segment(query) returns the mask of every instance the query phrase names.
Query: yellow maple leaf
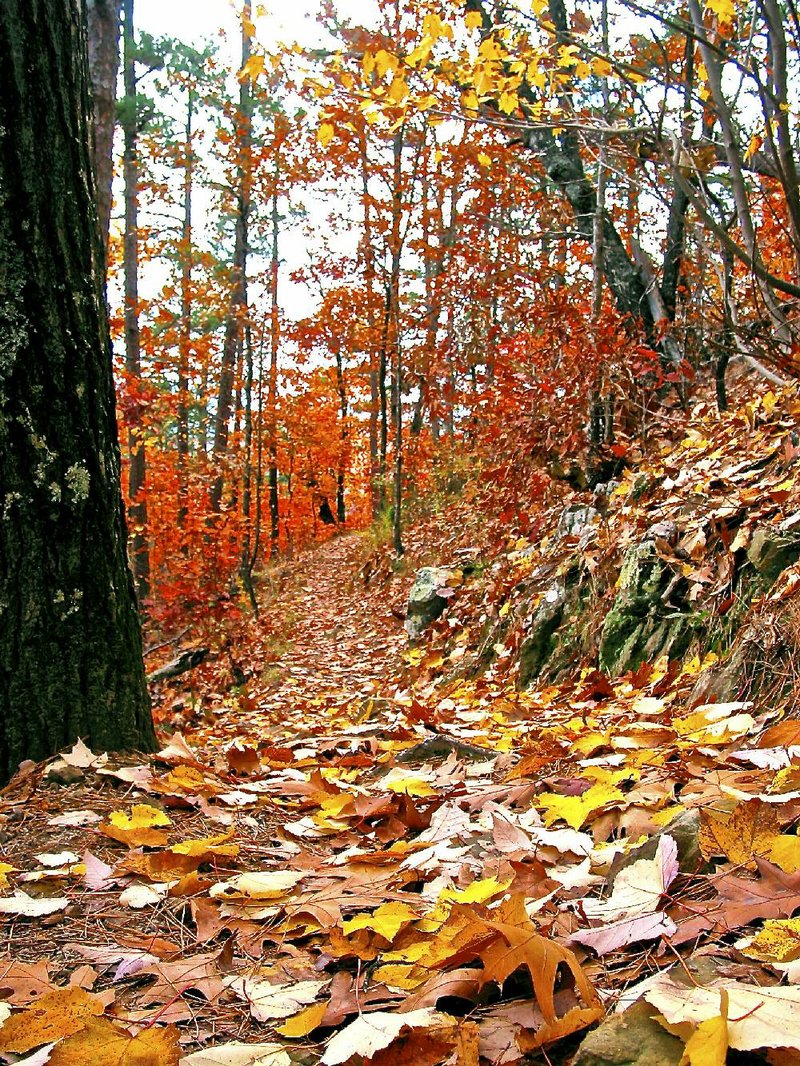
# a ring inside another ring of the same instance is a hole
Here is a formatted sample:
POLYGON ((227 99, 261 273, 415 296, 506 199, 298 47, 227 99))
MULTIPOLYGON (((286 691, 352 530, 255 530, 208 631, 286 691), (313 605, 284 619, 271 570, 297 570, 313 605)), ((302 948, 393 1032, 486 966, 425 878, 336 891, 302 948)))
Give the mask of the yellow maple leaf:
POLYGON ((396 104, 402 104, 409 95, 409 88, 401 74, 396 74, 394 77, 388 90, 388 96, 391 101, 396 104))
POLYGON ((129 815, 122 811, 113 811, 109 818, 110 824, 117 828, 125 830, 147 828, 158 826, 171 826, 171 820, 163 811, 147 804, 137 804, 132 807, 129 815))
POLYGON ((77 1063, 90 1063, 94 1066, 143 1066, 177 1066, 181 1056, 177 1029, 173 1026, 145 1029, 136 1036, 132 1036, 127 1030, 118 1028, 104 1018, 92 1018, 85 1028, 56 1046, 49 1059, 49 1066, 73 1066, 77 1063))
POLYGON ((68 987, 55 990, 44 995, 26 1010, 7 1019, 0 1031, 0 1053, 24 1053, 35 1047, 63 1039, 81 1030, 90 1018, 102 1015, 104 1008, 99 998, 88 993, 84 989, 68 987))
POLYGON ((723 988, 720 992, 720 1015, 701 1021, 687 1042, 681 1062, 681 1066, 726 1066, 728 1047, 728 992, 723 988))
POLYGON ((388 70, 397 71, 399 64, 397 57, 383 49, 379 49, 375 54, 375 68, 380 78, 383 78, 388 70))
POLYGON ((509 115, 516 111, 519 106, 519 101, 518 94, 513 91, 503 91, 499 97, 498 106, 501 112, 509 115))
POLYGON ((265 70, 265 56, 253 53, 242 68, 239 75, 241 82, 248 78, 253 84, 265 70))
POLYGON ((426 14, 423 20, 423 32, 435 40, 437 40, 441 37, 451 40, 453 39, 453 28, 442 20, 441 16, 435 13, 426 14))
POLYGON ((735 14, 734 4, 733 0, 706 0, 706 10, 710 12, 716 16, 721 24, 730 25, 733 23, 735 14))
POLYGON ((488 168, 492 165, 492 158, 486 153, 482 152, 478 154, 477 159, 481 166, 488 168))
POLYGON ((430 979, 431 974, 427 967, 401 963, 388 963, 377 968, 373 975, 375 981, 389 986, 387 987, 408 991, 414 990, 430 979))
POLYGON ((702 853, 706 859, 720 855, 727 857, 732 862, 755 869, 755 857, 769 855, 778 837, 780 827, 777 812, 774 805, 756 799, 737 804, 730 816, 725 818, 703 810, 699 840, 702 853))
POLYGON ((454 902, 468 905, 484 903, 494 898, 507 890, 510 886, 511 880, 500 881, 494 877, 490 877, 475 881, 464 889, 444 889, 439 896, 440 901, 454 902))
POLYGON ((465 16, 464 21, 467 29, 472 30, 481 28, 482 24, 482 14, 478 11, 470 11, 465 16))
POLYGON ((623 801, 625 797, 620 789, 602 784, 594 784, 580 796, 567 796, 551 793, 542 794, 535 799, 535 805, 544 809, 544 821, 548 826, 560 819, 575 829, 580 829, 594 812, 607 805, 623 801))
POLYGON ((238 854, 239 845, 226 843, 231 839, 232 831, 225 834, 211 837, 183 841, 171 847, 170 851, 177 855, 196 857, 203 855, 214 855, 222 857, 233 857, 238 854))
POLYGON ((795 835, 784 834, 773 839, 768 854, 768 859, 787 873, 794 873, 800 871, 800 838, 795 835))
POLYGON ((393 792, 419 798, 424 798, 433 795, 435 791, 429 783, 423 779, 409 776, 409 777, 396 778, 386 782, 386 788, 393 792))
POLYGON ((767 920, 759 931, 751 938, 736 944, 737 949, 750 958, 769 963, 787 963, 800 959, 800 918, 767 920))
POLYGON ((343 922, 342 928, 345 935, 364 929, 373 931, 391 943, 402 928, 419 917, 417 913, 407 904, 398 901, 381 905, 374 912, 360 914, 343 922))

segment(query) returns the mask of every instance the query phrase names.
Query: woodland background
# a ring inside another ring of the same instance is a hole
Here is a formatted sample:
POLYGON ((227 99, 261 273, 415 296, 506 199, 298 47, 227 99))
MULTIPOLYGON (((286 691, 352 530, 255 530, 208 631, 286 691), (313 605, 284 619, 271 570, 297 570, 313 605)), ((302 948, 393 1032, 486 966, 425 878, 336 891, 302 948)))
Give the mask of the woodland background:
POLYGON ((153 626, 171 632, 188 615, 223 615, 263 565, 341 527, 360 528, 383 516, 401 553, 403 504, 476 473, 483 506, 523 535, 553 476, 588 485, 604 480, 655 446, 662 424, 685 408, 697 383, 716 380, 717 403, 726 407, 725 374, 732 359, 775 383, 794 375, 800 217, 791 90, 797 27, 795 14, 766 0, 751 11, 726 0, 650 11, 635 4, 515 5, 387 2, 368 28, 347 24, 330 4, 320 14, 330 46, 264 48, 256 32, 257 8, 241 7, 241 67, 227 70, 218 50, 136 35, 132 3, 123 4, 123 97, 119 103, 118 201, 109 244, 109 267, 133 560, 141 603, 153 626))

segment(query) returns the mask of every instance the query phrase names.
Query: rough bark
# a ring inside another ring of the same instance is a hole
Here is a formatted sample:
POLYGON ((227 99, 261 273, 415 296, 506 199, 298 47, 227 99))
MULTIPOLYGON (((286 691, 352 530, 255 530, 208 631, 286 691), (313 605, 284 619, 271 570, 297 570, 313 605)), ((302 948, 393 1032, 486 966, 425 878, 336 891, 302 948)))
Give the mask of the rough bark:
POLYGON ((122 0, 87 0, 87 18, 90 71, 93 95, 94 158, 98 211, 104 248, 108 242, 112 197, 113 161, 113 139, 116 117, 117 80, 119 65, 119 47, 120 21, 122 0))
POLYGON ((103 255, 92 173, 88 60, 81 6, 61 0, 5 0, 0 6, 0 777, 7 778, 23 758, 41 759, 81 736, 95 749, 152 749, 155 741, 142 662, 142 647, 133 586, 126 555, 126 528, 119 486, 120 460, 115 417, 110 343, 104 296, 103 255))

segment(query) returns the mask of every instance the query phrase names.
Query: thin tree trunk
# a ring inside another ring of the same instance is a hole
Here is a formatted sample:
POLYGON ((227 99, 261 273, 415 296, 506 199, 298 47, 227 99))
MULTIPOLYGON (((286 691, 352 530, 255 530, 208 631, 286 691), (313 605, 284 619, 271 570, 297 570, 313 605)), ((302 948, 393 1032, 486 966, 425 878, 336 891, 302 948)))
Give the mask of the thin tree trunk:
MULTIPOLYGON (((674 181, 667 228, 661 287, 665 309, 670 321, 674 321, 677 304, 677 293, 683 261, 685 242, 685 221, 689 203, 689 199, 682 187, 674 181)), ((681 124, 682 130, 682 148, 690 143, 692 132, 692 106, 694 90, 694 40, 687 34, 685 48, 684 71, 684 100, 681 124)), ((679 160, 673 165, 673 173, 675 165, 680 165, 679 160)))
POLYGON ((393 186, 392 219, 390 242, 391 266, 388 306, 388 335, 392 340, 386 347, 391 354, 394 437, 393 520, 393 542, 397 557, 405 553, 402 540, 403 415, 402 404, 403 375, 400 324, 400 273, 402 246, 401 225, 403 192, 402 157, 404 134, 402 127, 396 132, 393 143, 393 186))
POLYGON ((364 233, 360 251, 363 263, 367 316, 367 324, 370 398, 369 413, 369 474, 371 511, 373 518, 377 517, 381 509, 380 490, 378 427, 380 412, 378 370, 376 363, 376 348, 377 324, 375 312, 376 300, 376 289, 375 248, 372 227, 372 213, 370 207, 369 178, 369 161, 367 145, 366 122, 362 117, 358 126, 362 184, 363 224, 364 233))
POLYGON ((146 454, 143 436, 143 410, 136 391, 141 385, 141 369, 138 274, 138 206, 139 184, 137 82, 136 75, 136 45, 134 33, 134 0, 123 0, 124 66, 125 105, 123 123, 124 139, 125 229, 124 239, 125 341, 125 364, 130 386, 134 391, 134 399, 130 406, 128 442, 129 464, 128 489, 132 563, 140 604, 145 603, 150 591, 150 567, 147 537, 147 504, 145 495, 146 473, 146 454))
POLYGON ((244 521, 243 543, 240 567, 240 576, 248 596, 255 618, 259 617, 259 607, 252 579, 252 569, 253 565, 251 511, 252 507, 252 496, 253 410, 254 364, 251 327, 249 321, 244 328, 244 365, 245 369, 244 386, 244 462, 242 496, 242 514, 244 521))
POLYGON ((349 437, 349 407, 341 348, 336 348, 335 355, 337 388, 340 404, 340 454, 337 472, 336 515, 339 526, 344 527, 346 520, 345 491, 345 477, 349 437))
POLYGON ((268 482, 270 525, 270 557, 274 556, 279 549, 280 517, 278 451, 278 370, 280 345, 279 282, 279 219, 277 186, 279 162, 276 154, 275 167, 275 187, 273 192, 271 214, 270 308, 270 352, 268 394, 269 432, 269 453, 268 482))
MULTIPOLYGON (((763 264, 750 209, 742 162, 742 155, 736 134, 732 115, 723 91, 722 78, 722 67, 717 50, 711 46, 706 33, 699 0, 688 0, 688 6, 707 76, 713 102, 722 137, 730 178, 732 196, 736 207, 738 222, 745 250, 754 266, 763 264)), ((777 340, 783 347, 791 342, 791 330, 770 286, 756 271, 756 280, 777 340)))
POLYGON ((190 363, 192 340, 192 270, 193 260, 192 239, 193 145, 193 118, 194 96, 193 89, 188 87, 184 150, 184 179, 183 183, 184 209, 181 242, 181 309, 178 370, 177 441, 180 505, 178 512, 178 526, 184 527, 188 512, 188 467, 190 450, 189 433, 189 401, 190 363))
POLYGON ((112 197, 113 161, 113 138, 116 120, 117 80, 119 65, 120 20, 122 0, 87 0, 87 19, 89 50, 89 63, 93 94, 94 163, 96 180, 98 210, 104 249, 108 242, 112 197))
MULTIPOLYGON (((214 432, 213 455, 219 469, 210 493, 210 503, 213 512, 218 513, 221 509, 224 481, 224 475, 221 467, 228 450, 230 423, 233 407, 236 363, 247 305, 248 224, 249 220, 252 171, 251 145, 252 137, 252 96, 248 77, 244 77, 240 83, 239 112, 236 118, 235 140, 237 153, 236 213, 230 308, 225 329, 214 432)), ((245 66, 252 53, 248 26, 251 21, 252 6, 250 0, 245 0, 242 11, 241 66, 245 66)))
POLYGON ((794 140, 790 121, 791 108, 788 96, 788 80, 787 47, 783 15, 777 0, 759 0, 768 28, 768 44, 771 61, 770 68, 770 83, 765 90, 759 81, 759 86, 767 131, 770 138, 779 179, 783 189, 789 222, 789 229, 794 252, 796 276, 800 276, 800 182, 794 151, 794 140))

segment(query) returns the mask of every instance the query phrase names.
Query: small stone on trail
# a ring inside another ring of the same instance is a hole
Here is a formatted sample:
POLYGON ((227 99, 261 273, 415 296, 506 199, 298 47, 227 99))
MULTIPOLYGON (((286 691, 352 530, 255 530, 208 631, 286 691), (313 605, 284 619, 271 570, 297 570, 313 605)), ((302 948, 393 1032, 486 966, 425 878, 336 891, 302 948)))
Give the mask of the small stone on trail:
POLYGON ((57 760, 48 767, 45 773, 46 778, 50 783, 62 786, 67 786, 79 783, 83 781, 85 776, 84 772, 79 768, 71 765, 62 760, 57 760))
POLYGON ((666 1032, 654 1018, 655 1009, 640 1000, 622 1014, 611 1015, 583 1040, 573 1060, 573 1066, 679 1066, 685 1047, 682 1041, 666 1032))

